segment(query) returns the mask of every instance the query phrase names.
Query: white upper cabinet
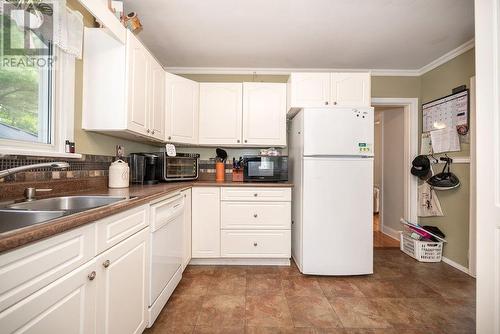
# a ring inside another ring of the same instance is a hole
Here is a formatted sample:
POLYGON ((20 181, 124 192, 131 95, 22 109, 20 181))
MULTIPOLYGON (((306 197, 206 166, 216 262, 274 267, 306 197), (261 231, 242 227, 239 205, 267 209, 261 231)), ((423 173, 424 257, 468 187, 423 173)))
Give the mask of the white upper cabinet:
POLYGON ((83 101, 82 126, 84 130, 96 131, 127 138, 141 137, 143 139, 154 141, 165 141, 165 126, 164 111, 165 86, 164 71, 161 66, 136 37, 128 30, 126 34, 126 44, 124 45, 108 34, 103 28, 85 28, 84 40, 83 101))
POLYGON ((367 106, 367 107, 371 105, 371 82, 369 73, 331 73, 331 96, 332 104, 336 106, 346 106, 350 107, 367 106))
POLYGON ((127 96, 128 100, 128 128, 133 131, 146 135, 148 129, 148 102, 149 98, 148 94, 149 88, 148 81, 150 81, 148 77, 149 63, 149 55, 147 51, 132 33, 127 34, 127 54, 128 92, 127 96))
POLYGON ((296 107, 300 108, 311 107, 324 107, 330 105, 330 73, 292 73, 289 79, 288 84, 289 103, 290 107, 296 107))
POLYGON ((170 142, 179 143, 194 144, 198 144, 198 124, 199 102, 199 83, 170 73, 166 73, 165 97, 166 101, 166 140, 170 142))
POLYGON ((199 144, 206 145, 236 145, 241 144, 242 126, 242 83, 200 83, 199 135, 199 144))
POLYGON ((338 106, 347 107, 369 107, 371 104, 371 80, 370 73, 357 73, 292 73, 288 82, 288 109, 296 110, 301 108, 332 107, 338 106))
POLYGON ((275 146, 286 146, 286 84, 278 83, 243 83, 243 144, 254 146, 264 145, 275 146))
POLYGON ((150 135, 155 138, 161 141, 165 141, 165 72, 161 65, 157 63, 153 57, 151 60, 151 80, 149 80, 150 90, 150 106, 149 104, 150 112, 149 111, 150 118, 149 127, 151 132, 150 135))

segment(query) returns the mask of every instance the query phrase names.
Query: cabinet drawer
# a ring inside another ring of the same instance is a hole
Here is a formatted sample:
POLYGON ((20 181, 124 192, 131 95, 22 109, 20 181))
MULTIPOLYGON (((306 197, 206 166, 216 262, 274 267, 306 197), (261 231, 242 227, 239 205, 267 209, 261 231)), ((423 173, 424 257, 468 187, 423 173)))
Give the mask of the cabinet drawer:
POLYGON ((149 211, 149 205, 144 205, 109 217, 107 217, 97 222, 97 253, 100 253, 106 250, 139 231, 149 225, 148 215, 149 211))
POLYGON ((291 229, 291 202, 236 202, 226 201, 221 203, 221 229, 291 229))
POLYGON ((258 231, 228 230, 221 230, 221 257, 248 258, 289 258, 291 250, 291 230, 262 230, 258 231))
POLYGON ((222 189, 222 200, 225 201, 291 201, 291 188, 272 188, 250 187, 226 187, 222 189))
POLYGON ((85 263, 95 256, 95 224, 90 224, 6 253, 0 256, 0 311, 5 309, 47 285, 85 263))

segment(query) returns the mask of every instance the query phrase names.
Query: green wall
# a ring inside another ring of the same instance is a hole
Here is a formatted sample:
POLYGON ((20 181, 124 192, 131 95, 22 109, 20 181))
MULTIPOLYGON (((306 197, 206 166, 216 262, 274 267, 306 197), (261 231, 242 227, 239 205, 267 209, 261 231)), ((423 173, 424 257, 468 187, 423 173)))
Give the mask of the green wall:
MULTIPOLYGON (((83 60, 76 59, 75 68, 75 92, 74 139, 77 153, 103 155, 115 155, 115 149, 116 145, 124 145, 127 153, 142 151, 154 151, 157 147, 128 140, 82 130, 82 103, 83 81, 83 60)), ((94 27, 94 17, 76 0, 68 0, 67 4, 71 9, 80 11, 84 18, 84 23, 86 27, 94 27)))
MULTIPOLYGON (((474 48, 432 70, 419 77, 372 77, 372 97, 396 97, 419 98, 419 139, 421 134, 422 124, 421 104, 450 94, 453 88, 465 84, 469 88, 470 78, 475 75, 474 54, 474 48)), ((452 171, 461 179, 461 186, 457 189, 445 191, 436 191, 444 214, 444 217, 419 218, 419 223, 423 225, 431 225, 438 226, 445 234, 448 242, 444 248, 444 256, 453 261, 468 268, 469 222, 469 193, 470 183, 469 164, 452 164, 452 171)), ((450 153, 449 156, 459 156, 468 157, 470 153, 469 143, 461 143, 461 152, 450 153)), ((433 168, 438 173, 444 165, 439 164, 433 168)))
MULTIPOLYGON (((426 225, 434 225, 439 227, 446 234, 446 238, 448 242, 444 249, 444 256, 468 268, 469 220, 470 164, 452 164, 452 172, 458 176, 461 182, 461 186, 457 189, 445 191, 436 191, 438 196, 445 216, 441 217, 427 218, 421 218, 420 223, 426 225)), ((475 66, 474 49, 473 49, 426 73, 421 78, 421 99, 422 103, 428 102, 446 95, 450 94, 453 88, 464 84, 469 87, 471 77, 475 76, 475 66)), ((461 152, 449 153, 449 156, 458 156, 469 157, 470 153, 469 143, 461 143, 461 152)), ((439 164, 433 171, 439 172, 443 165, 439 164)))

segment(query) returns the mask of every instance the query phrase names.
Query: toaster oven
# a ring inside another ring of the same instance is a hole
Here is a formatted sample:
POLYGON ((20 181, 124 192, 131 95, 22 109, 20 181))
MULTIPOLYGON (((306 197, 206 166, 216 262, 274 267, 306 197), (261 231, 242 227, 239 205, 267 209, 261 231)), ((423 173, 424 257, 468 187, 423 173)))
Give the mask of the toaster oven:
POLYGON ((199 166, 199 161, 200 155, 192 153, 179 153, 174 157, 167 156, 167 152, 154 153, 158 155, 156 173, 157 179, 161 181, 173 181, 194 180, 198 178, 199 166))

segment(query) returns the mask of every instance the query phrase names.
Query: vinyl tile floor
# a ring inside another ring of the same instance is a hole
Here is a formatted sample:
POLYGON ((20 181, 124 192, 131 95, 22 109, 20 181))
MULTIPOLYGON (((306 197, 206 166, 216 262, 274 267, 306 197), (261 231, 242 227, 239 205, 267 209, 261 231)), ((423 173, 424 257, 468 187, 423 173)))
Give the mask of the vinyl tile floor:
POLYGON ((188 266, 179 285, 160 314, 153 327, 146 330, 146 334, 187 333, 253 333, 257 334, 280 333, 390 334, 442 334, 446 333, 461 334, 475 332, 475 280, 467 275, 444 263, 419 263, 396 249, 374 249, 374 274, 365 276, 324 277, 302 275, 294 264, 288 267, 260 266, 188 266))

